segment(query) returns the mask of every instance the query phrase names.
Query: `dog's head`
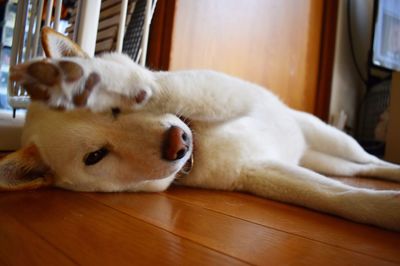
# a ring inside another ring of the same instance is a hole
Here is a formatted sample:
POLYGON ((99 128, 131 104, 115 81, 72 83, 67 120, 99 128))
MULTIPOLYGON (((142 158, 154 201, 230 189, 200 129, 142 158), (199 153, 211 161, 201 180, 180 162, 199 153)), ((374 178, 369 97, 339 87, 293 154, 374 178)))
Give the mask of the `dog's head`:
MULTIPOLYGON (((100 113, 94 113, 86 109, 78 109, 67 111, 60 111, 49 108, 45 103, 33 102, 30 106, 28 112, 22 140, 23 148, 7 156, 0 161, 0 190, 34 189, 39 187, 52 185, 72 190, 87 191, 158 191, 166 189, 191 156, 192 150, 192 133, 185 123, 176 116, 171 114, 156 114, 142 111, 132 112, 119 112, 115 109, 100 113)), ((65 37, 51 30, 46 30, 43 34, 44 45, 47 56, 87 56, 77 45, 65 37)))

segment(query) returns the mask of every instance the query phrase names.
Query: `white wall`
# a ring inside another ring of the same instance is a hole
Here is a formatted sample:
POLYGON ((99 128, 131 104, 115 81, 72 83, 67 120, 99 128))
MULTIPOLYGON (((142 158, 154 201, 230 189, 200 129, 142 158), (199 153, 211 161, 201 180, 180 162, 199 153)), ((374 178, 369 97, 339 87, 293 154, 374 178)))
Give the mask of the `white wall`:
POLYGON ((335 54, 332 84, 332 89, 330 109, 330 119, 332 123, 337 119, 341 109, 348 115, 347 125, 350 129, 350 133, 353 133, 356 127, 358 106, 364 92, 365 88, 357 73, 351 56, 347 24, 347 1, 351 1, 351 14, 353 39, 353 43, 358 65, 362 68, 364 79, 366 76, 366 67, 371 40, 371 33, 373 10, 373 0, 340 0, 339 4, 335 54))

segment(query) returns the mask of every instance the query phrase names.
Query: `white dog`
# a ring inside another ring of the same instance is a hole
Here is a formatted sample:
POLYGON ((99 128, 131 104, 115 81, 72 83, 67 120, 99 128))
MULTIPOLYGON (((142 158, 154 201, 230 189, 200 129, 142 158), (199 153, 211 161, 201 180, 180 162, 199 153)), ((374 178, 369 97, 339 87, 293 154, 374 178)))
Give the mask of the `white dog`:
POLYGON ((108 54, 98 58, 88 58, 78 46, 60 34, 45 28, 43 35, 43 45, 47 55, 53 59, 35 61, 14 67, 11 72, 11 79, 25 86, 34 101, 30 106, 22 140, 23 148, 0 161, 0 190, 30 189, 50 185, 80 191, 164 191, 173 182, 188 186, 249 192, 263 197, 304 206, 317 210, 338 215, 359 222, 400 231, 400 191, 357 188, 331 179, 323 175, 375 177, 400 182, 400 167, 380 160, 364 151, 354 139, 324 123, 312 115, 290 109, 265 88, 223 74, 210 71, 153 72, 137 65, 124 55, 108 54))

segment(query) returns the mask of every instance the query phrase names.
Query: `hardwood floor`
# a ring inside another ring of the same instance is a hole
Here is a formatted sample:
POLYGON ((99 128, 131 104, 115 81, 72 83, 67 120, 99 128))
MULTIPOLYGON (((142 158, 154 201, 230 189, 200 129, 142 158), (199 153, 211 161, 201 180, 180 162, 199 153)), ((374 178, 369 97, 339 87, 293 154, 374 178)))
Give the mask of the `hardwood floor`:
MULTIPOLYGON (((165 193, 79 193, 55 189, 21 192, 0 193, 0 265, 66 265, 73 264, 96 265, 139 265, 143 264, 182 265, 239 265, 243 264, 274 265, 400 265, 400 233, 392 232, 369 226, 353 223, 340 218, 289 205, 239 193, 173 187, 165 193)), ((342 179, 346 182, 378 187, 394 187, 399 189, 400 185, 382 182, 362 182, 358 179, 342 179)))

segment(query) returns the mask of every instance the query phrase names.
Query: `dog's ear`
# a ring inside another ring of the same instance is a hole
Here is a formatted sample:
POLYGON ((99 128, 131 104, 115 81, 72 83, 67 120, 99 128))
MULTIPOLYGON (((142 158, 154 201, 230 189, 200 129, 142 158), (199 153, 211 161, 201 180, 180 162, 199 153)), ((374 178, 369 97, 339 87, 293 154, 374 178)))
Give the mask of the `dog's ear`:
POLYGON ((86 52, 81 49, 80 46, 62 34, 54 30, 49 27, 43 27, 41 33, 41 38, 42 46, 46 56, 50 58, 71 57, 80 57, 89 58, 86 52))
POLYGON ((36 146, 32 144, 26 147, 8 155, 2 159, 0 159, 0 191, 28 190, 51 185, 53 182, 53 175, 51 170, 43 161, 36 146))

